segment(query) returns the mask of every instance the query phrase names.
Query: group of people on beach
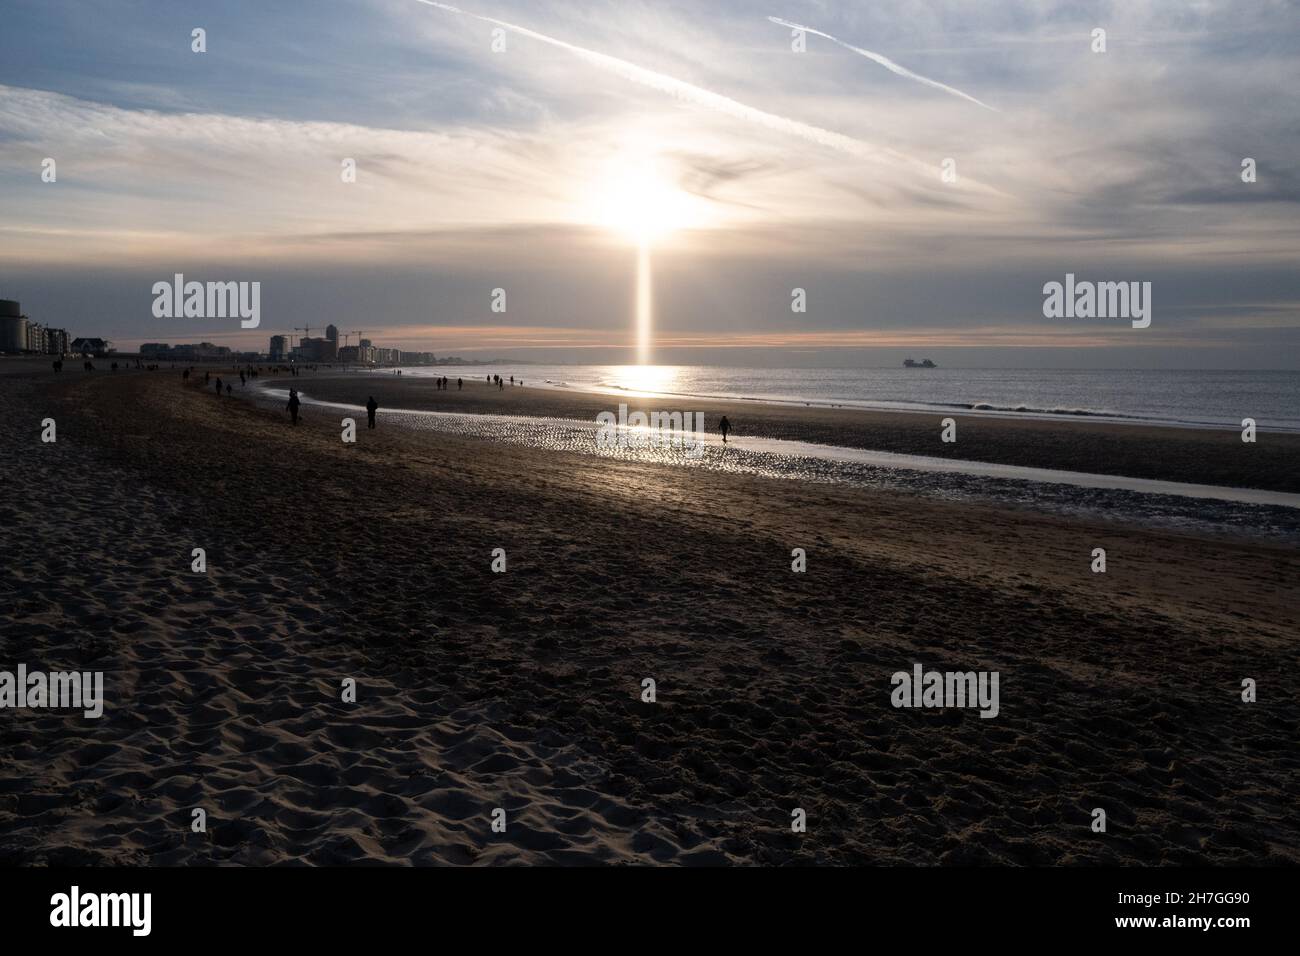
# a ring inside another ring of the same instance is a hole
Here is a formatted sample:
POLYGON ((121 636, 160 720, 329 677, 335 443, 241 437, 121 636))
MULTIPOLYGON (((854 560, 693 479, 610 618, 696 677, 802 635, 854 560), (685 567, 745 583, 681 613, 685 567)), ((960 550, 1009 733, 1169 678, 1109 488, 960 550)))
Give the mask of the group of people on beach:
MULTIPOLYGON (((298 425, 302 402, 296 389, 290 387, 286 409, 290 414, 292 426, 298 425)), ((214 384, 216 393, 220 396, 224 388, 226 396, 233 394, 232 384, 223 382, 219 375, 212 384, 212 375, 210 371, 204 371, 204 386, 214 384)), ((365 407, 367 412, 369 429, 376 429, 376 414, 379 406, 373 396, 368 397, 365 407)), ((246 386, 248 378, 257 376, 259 369, 250 366, 243 370, 238 370, 241 386, 246 386)), ((732 427, 728 418, 724 414, 719 421, 719 429, 724 445, 732 427)), ((496 384, 500 390, 504 388, 504 380, 499 374, 484 377, 489 384, 496 384)), ((435 385, 438 390, 448 390, 450 382, 448 377, 435 378, 435 385)), ((193 371, 193 367, 183 370, 182 380, 187 383, 193 371)), ((463 390, 463 379, 457 378, 457 390, 463 390)), ((509 380, 513 387, 516 383, 514 377, 510 375, 509 380)), ((56 372, 61 367, 61 363, 56 363, 56 372)), ((522 387, 524 381, 520 379, 517 384, 522 387)))

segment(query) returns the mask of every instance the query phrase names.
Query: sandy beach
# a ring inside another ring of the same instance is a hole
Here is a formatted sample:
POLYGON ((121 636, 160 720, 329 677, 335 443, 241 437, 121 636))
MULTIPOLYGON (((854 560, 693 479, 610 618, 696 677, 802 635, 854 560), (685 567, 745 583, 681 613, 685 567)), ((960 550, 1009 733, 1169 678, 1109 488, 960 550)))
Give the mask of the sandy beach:
MULTIPOLYGON (((101 720, 55 711, 10 711, 0 726, 0 862, 11 864, 486 864, 1295 864, 1300 858, 1293 804, 1297 767, 1297 549, 1243 538, 1203 537, 964 503, 539 450, 386 425, 343 444, 336 415, 311 414, 295 429, 283 413, 182 384, 179 370, 81 373, 32 364, 0 374, 5 572, 0 587, 0 665, 103 670, 107 700, 101 720), (889 675, 914 666, 1001 673, 1000 714, 893 708, 889 675), (1092 548, 1108 550, 1107 574, 1089 570, 1092 548), (1242 703, 1242 678, 1258 680, 1258 702, 1242 703), (57 443, 39 441, 43 418, 57 420, 57 443), (207 573, 191 571, 192 548, 206 549, 207 573), (1108 832, 1091 831, 1094 807, 1107 810, 1108 832), (791 572, 793 548, 807 550, 807 572, 791 572), (191 831, 192 809, 207 811, 207 833, 191 831), (807 811, 807 833, 791 832, 793 809, 807 811), (641 702, 643 679, 656 681, 657 702, 641 702), (345 678, 357 683, 356 703, 339 699, 345 678), (505 549, 507 572, 491 571, 495 548, 505 549), (493 809, 506 810, 506 832, 492 831, 493 809)), ((1236 432, 988 420, 962 419, 961 457, 1176 480, 1300 491, 1296 436, 1274 436, 1244 454, 1236 432)), ((611 398, 454 384, 448 393, 412 377, 305 375, 296 383, 316 398, 402 407, 592 418, 611 398)), ((934 417, 709 402, 700 410, 732 417, 740 433, 943 455, 934 417)))

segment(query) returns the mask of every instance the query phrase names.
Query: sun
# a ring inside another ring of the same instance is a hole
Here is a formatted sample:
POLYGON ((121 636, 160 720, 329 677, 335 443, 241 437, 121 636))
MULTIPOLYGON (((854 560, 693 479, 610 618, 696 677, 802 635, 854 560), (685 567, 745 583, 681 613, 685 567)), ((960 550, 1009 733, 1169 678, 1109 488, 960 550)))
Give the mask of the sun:
POLYGON ((638 244, 650 244, 676 231, 701 225, 702 217, 699 200, 673 184, 652 162, 621 163, 611 169, 600 183, 595 194, 595 218, 601 225, 638 244))

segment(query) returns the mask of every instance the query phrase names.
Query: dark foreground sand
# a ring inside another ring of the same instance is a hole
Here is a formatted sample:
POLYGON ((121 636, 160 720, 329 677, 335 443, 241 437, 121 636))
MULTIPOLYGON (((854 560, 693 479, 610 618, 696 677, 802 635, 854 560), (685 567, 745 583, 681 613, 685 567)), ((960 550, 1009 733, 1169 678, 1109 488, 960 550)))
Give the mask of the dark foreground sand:
POLYGON ((176 372, 0 376, 4 546, 0 596, 0 666, 104 669, 108 703, 101 721, 53 712, 0 711, 0 863, 417 863, 582 862, 927 864, 1297 863, 1300 847, 1295 816, 1300 555, 1284 547, 1119 528, 902 496, 537 450, 383 426, 345 447, 335 421, 317 414, 295 431, 277 414, 182 386, 176 372), (913 665, 1001 672, 1001 714, 985 721, 973 711, 893 709, 889 676, 913 665), (1109 574, 1089 573, 1089 552, 1108 548, 1109 574), (58 420, 58 444, 38 442, 42 417, 58 420), (357 704, 338 701, 343 677, 359 681, 357 704), (808 549, 808 573, 790 572, 791 548, 808 549), (1259 702, 1241 703, 1241 678, 1259 681, 1259 702), (207 548, 208 574, 189 571, 194 546, 207 548), (658 681, 658 704, 638 701, 644 677, 658 681), (1092 808, 1107 809, 1108 833, 1090 831, 1092 808), (194 807, 208 810, 208 833, 190 832, 194 807), (491 550, 507 551, 508 573, 490 573, 491 550), (808 833, 790 832, 793 808, 808 811, 808 833), (494 806, 509 814, 504 835, 489 828, 494 806))

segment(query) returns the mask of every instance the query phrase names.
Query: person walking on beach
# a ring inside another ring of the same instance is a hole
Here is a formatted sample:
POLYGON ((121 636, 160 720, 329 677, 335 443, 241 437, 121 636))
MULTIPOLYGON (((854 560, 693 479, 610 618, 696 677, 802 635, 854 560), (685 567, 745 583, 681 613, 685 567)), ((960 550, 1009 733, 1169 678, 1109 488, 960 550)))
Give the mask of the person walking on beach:
POLYGON ((723 443, 726 444, 727 440, 727 434, 731 429, 731 425, 727 417, 724 414, 719 423, 719 429, 722 435, 723 443))
POLYGON ((220 397, 222 390, 222 381, 220 377, 217 377, 215 381, 215 390, 219 397, 220 397))
POLYGON ((225 387, 226 389, 226 393, 228 397, 232 396, 233 392, 233 388, 232 384, 227 383, 225 387))
POLYGON ((463 388, 463 379, 458 377, 458 390, 462 390, 463 388))
POLYGON ((373 429, 376 427, 376 413, 378 406, 373 396, 370 396, 366 405, 366 409, 368 414, 368 428, 373 429))
POLYGON ((290 412, 292 420, 292 424, 296 426, 298 422, 300 402, 296 390, 291 388, 289 392, 289 398, 286 408, 290 412))

